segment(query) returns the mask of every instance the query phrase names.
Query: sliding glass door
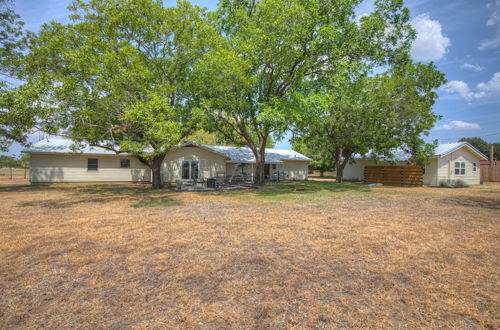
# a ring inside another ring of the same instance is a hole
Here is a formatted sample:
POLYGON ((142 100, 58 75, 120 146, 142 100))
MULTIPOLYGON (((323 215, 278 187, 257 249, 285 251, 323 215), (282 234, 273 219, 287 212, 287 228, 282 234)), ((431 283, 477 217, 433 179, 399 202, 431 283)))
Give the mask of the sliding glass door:
POLYGON ((182 170, 181 168, 182 174, 182 179, 187 179, 185 180, 194 179, 198 179, 199 177, 199 161, 183 161, 182 164, 182 170))

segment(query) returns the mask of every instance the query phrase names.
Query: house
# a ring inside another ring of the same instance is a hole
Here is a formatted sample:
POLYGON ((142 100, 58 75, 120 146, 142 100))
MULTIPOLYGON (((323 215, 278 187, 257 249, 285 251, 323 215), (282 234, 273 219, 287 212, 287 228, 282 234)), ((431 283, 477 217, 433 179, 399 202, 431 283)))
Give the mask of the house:
MULTIPOLYGON (((474 184, 480 184, 480 162, 487 159, 485 155, 480 152, 470 144, 466 142, 460 142, 458 143, 452 143, 440 144, 436 147, 434 157, 429 159, 429 164, 423 168, 423 179, 424 185, 437 186, 442 179, 451 182, 460 179, 471 185, 474 184)), ((370 165, 386 165, 389 163, 382 161, 376 162, 372 159, 355 156, 353 164, 348 164, 344 170, 344 180, 360 181, 364 179, 364 167, 370 165)), ((394 157, 398 160, 393 165, 408 165, 411 157, 409 154, 402 152, 396 152, 394 157)))
MULTIPOLYGON (((81 182, 107 182, 114 181, 149 182, 151 178, 151 170, 132 155, 120 154, 98 147, 85 146, 76 153, 72 149, 73 141, 60 138, 43 139, 36 143, 29 149, 23 152, 30 154, 30 183, 81 182)), ((223 172, 227 175, 238 173, 247 173, 252 176, 255 164, 255 158, 250 148, 221 146, 206 146, 190 142, 179 145, 179 147, 167 154, 163 163, 161 173, 163 182, 174 182, 179 179, 210 178, 216 177, 217 173, 223 172)), ((308 175, 308 166, 310 159, 299 153, 292 150, 274 149, 266 149, 265 176, 270 177, 279 170, 285 172, 290 180, 306 180, 308 175)))

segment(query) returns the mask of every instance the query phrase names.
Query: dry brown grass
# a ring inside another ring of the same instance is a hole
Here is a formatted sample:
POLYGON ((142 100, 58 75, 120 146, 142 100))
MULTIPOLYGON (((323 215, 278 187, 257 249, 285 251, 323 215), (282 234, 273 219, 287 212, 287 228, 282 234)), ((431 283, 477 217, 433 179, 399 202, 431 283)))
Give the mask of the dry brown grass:
POLYGON ((258 190, 216 193, 194 193, 152 192, 140 185, 69 185, 0 187, 0 328, 40 328, 69 327, 100 328, 250 328, 413 327, 500 328, 499 256, 500 184, 490 184, 466 189, 407 188, 382 187, 372 191, 358 190, 349 185, 331 191, 313 185, 315 192, 293 192, 285 188, 261 194, 258 190))

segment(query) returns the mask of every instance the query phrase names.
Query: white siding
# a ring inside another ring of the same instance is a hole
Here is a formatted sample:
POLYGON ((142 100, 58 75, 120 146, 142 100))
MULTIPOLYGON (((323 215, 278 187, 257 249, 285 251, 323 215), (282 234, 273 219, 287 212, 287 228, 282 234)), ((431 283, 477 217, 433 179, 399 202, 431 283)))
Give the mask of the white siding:
POLYGON ((183 160, 196 160, 200 162, 200 167, 199 169, 200 177, 204 175, 204 172, 208 172, 209 176, 207 177, 215 177, 217 172, 226 172, 226 158, 223 156, 211 151, 196 147, 183 147, 167 154, 162 166, 162 182, 175 182, 175 180, 182 178, 181 168, 183 160))
POLYGON ((49 154, 30 154, 30 182, 35 183, 72 182, 100 182, 123 181, 150 181, 150 170, 137 160, 137 159, 125 156, 113 155, 108 156, 92 155, 49 154), (87 158, 98 158, 98 171, 87 171, 87 158), (130 159, 130 168, 120 168, 120 159, 130 159))
POLYGON ((438 163, 437 182, 439 183, 440 180, 456 180, 460 179, 464 181, 469 184, 480 184, 480 171, 479 158, 474 154, 470 152, 465 148, 461 148, 438 159, 438 163), (465 162, 466 168, 466 175, 455 175, 454 171, 455 167, 455 162, 465 162), (475 172, 473 170, 473 163, 477 163, 477 168, 475 172))
POLYGON ((308 176, 308 162, 306 161, 292 161, 284 160, 283 162, 283 166, 279 165, 278 164, 278 168, 280 171, 283 167, 283 171, 288 175, 288 179, 293 180, 307 180, 308 176))

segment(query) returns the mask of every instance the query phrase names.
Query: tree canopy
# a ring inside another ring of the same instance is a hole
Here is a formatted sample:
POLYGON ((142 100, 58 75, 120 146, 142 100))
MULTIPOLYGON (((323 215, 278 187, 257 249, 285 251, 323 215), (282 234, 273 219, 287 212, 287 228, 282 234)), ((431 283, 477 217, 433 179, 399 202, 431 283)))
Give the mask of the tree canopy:
POLYGON ((223 38, 204 60, 201 69, 206 81, 212 81, 200 94, 203 108, 207 115, 205 122, 207 129, 220 131, 229 140, 244 139, 254 154, 257 162, 255 177, 258 184, 263 182, 265 156, 264 147, 269 136, 280 138, 290 126, 297 103, 294 93, 303 83, 327 74, 332 74, 344 67, 359 62, 374 65, 394 63, 405 59, 414 34, 409 23, 409 13, 400 0, 376 0, 374 12, 358 19, 355 15, 355 9, 361 1, 289 0, 221 0, 215 16, 217 26, 223 38))
POLYGON ((208 22, 205 11, 185 1, 178 1, 176 7, 163 7, 162 1, 144 0, 92 0, 87 3, 78 0, 70 7, 72 23, 64 24, 53 22, 44 25, 37 37, 33 39, 22 67, 22 76, 27 82, 20 88, 27 97, 21 97, 23 108, 19 110, 37 114, 44 131, 66 136, 77 142, 76 148, 84 142, 120 153, 129 153, 151 168, 153 175, 153 188, 161 187, 160 166, 167 152, 174 148, 197 127, 198 121, 193 102, 194 81, 193 68, 210 46, 214 36, 214 30, 208 22))
POLYGON ((394 159, 394 150, 401 149, 413 155, 413 162, 424 163, 433 152, 433 145, 425 143, 421 137, 422 134, 428 134, 438 117, 431 110, 437 95, 434 90, 445 82, 444 75, 437 70, 433 64, 413 64, 409 62, 402 67, 395 67, 384 73, 373 76, 369 76, 362 72, 355 74, 351 72, 345 74, 342 81, 338 77, 311 82, 314 92, 303 96, 303 107, 311 111, 305 112, 296 120, 297 132, 296 143, 303 144, 319 152, 315 153, 316 161, 325 163, 337 169, 337 181, 342 183, 344 167, 351 161, 354 154, 363 156, 368 154, 373 158, 394 159), (335 86, 340 83, 341 87, 335 86))
POLYGON ((26 141, 27 134, 34 124, 33 117, 22 115, 10 110, 15 103, 15 93, 13 90, 17 81, 17 76, 15 71, 16 65, 22 56, 22 52, 25 48, 28 40, 32 34, 24 30, 24 22, 20 20, 20 16, 15 13, 10 7, 11 3, 7 0, 0 0, 0 151, 7 151, 12 142, 15 141, 22 143, 26 141))

